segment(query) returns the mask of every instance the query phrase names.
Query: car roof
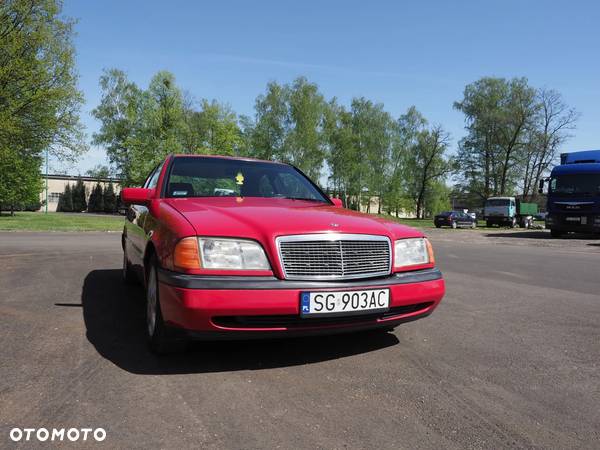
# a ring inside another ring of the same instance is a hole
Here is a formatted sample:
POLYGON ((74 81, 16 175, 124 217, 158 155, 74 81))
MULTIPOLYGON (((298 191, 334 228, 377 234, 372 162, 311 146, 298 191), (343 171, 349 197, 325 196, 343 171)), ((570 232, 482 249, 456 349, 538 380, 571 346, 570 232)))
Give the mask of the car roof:
POLYGON ((222 155, 217 155, 195 154, 173 154, 172 157, 175 158, 201 158, 220 159, 237 161, 254 162, 267 163, 277 165, 288 165, 281 162, 265 160, 247 157, 242 157, 222 155))
POLYGON ((600 163, 577 163, 575 164, 567 164, 556 166, 552 171, 551 175, 564 174, 592 173, 600 173, 600 163))

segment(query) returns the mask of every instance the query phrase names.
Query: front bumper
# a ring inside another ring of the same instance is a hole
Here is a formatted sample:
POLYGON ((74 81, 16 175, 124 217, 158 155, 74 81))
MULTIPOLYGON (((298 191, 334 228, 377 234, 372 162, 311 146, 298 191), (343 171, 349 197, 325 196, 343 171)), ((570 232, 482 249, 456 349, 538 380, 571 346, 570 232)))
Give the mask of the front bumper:
POLYGON ((445 293, 445 287, 441 272, 437 268, 397 274, 386 277, 368 280, 327 282, 282 280, 272 277, 217 277, 180 274, 160 269, 159 282, 161 311, 166 324, 172 330, 190 337, 209 340, 224 339, 235 339, 341 333, 382 327, 391 328, 401 323, 428 316, 437 306, 445 293), (305 291, 342 291, 368 289, 390 288, 390 310, 382 313, 335 317, 301 318, 300 313, 300 292, 305 291))
POLYGON ((600 232, 600 215, 594 214, 571 213, 565 214, 560 214, 552 213, 546 218, 545 225, 545 229, 551 229, 563 232, 594 233, 600 232))

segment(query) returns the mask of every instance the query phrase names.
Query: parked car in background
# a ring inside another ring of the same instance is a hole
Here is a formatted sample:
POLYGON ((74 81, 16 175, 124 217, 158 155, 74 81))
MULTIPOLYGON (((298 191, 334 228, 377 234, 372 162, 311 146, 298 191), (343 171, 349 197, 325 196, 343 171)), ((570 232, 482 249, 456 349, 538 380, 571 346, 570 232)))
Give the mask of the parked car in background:
POLYGON ((456 211, 447 211, 439 214, 435 216, 434 221, 435 226, 439 228, 443 226, 447 226, 455 229, 460 227, 477 228, 477 220, 469 214, 467 213, 456 211))
POLYGON ((444 296, 444 279, 436 267, 431 245, 420 231, 381 218, 344 209, 339 199, 331 199, 299 170, 286 164, 237 158, 182 155, 169 157, 148 176, 143 188, 124 188, 122 200, 130 205, 122 238, 124 279, 128 282, 138 279, 144 284, 146 295, 146 331, 151 350, 165 352, 189 339, 213 340, 329 334, 371 329, 389 330, 402 323, 429 316, 444 296))

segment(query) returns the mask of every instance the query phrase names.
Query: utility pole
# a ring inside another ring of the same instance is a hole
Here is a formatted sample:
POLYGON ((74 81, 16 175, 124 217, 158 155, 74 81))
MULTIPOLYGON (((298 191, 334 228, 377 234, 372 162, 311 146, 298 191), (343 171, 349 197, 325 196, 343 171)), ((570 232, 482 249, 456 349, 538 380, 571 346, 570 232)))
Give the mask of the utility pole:
POLYGON ((45 184, 45 196, 46 200, 45 205, 45 214, 49 213, 48 212, 48 163, 48 148, 46 148, 45 156, 46 168, 45 173, 46 171, 45 184))

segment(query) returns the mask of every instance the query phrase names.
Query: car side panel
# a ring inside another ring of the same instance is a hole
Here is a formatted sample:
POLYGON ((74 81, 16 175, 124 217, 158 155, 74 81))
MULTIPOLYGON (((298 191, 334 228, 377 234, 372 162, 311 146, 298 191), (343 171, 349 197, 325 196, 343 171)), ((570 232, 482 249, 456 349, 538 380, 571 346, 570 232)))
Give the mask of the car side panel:
POLYGON ((143 258, 145 258, 150 248, 149 243, 155 252, 161 267, 168 267, 172 256, 172 252, 177 242, 182 238, 196 235, 195 230, 185 217, 166 202, 161 199, 156 199, 151 202, 149 209, 150 212, 146 218, 143 229, 146 241, 145 245, 143 258))

